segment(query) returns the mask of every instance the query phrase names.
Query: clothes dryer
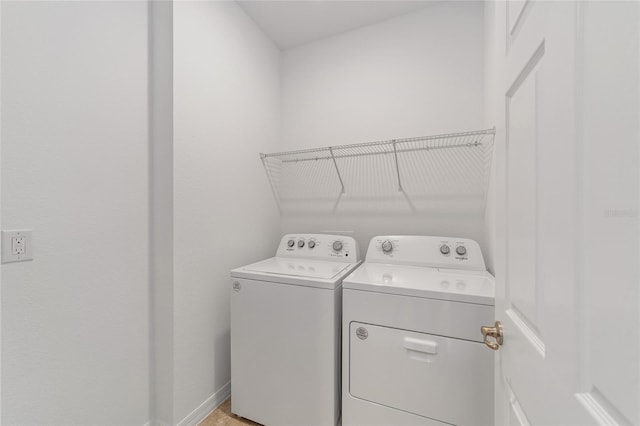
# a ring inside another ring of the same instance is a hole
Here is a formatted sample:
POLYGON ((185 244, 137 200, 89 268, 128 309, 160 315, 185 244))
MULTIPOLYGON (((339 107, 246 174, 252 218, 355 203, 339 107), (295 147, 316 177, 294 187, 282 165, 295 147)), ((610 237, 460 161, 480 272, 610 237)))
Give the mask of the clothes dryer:
POLYGON ((461 238, 414 236, 380 236, 372 239, 368 248, 365 263, 343 281, 343 337, 342 424, 346 426, 359 425, 493 425, 494 360, 493 352, 483 344, 480 326, 493 324, 494 315, 494 279, 486 270, 480 247, 475 241, 461 238))

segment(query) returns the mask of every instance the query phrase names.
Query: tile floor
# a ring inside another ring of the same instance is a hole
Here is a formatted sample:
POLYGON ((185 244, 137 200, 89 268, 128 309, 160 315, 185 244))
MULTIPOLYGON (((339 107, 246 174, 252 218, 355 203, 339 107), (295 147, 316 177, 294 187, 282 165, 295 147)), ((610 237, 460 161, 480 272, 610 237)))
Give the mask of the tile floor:
POLYGON ((243 425, 260 426, 259 424, 231 413, 231 400, 230 397, 200 423, 199 426, 241 426, 243 425))

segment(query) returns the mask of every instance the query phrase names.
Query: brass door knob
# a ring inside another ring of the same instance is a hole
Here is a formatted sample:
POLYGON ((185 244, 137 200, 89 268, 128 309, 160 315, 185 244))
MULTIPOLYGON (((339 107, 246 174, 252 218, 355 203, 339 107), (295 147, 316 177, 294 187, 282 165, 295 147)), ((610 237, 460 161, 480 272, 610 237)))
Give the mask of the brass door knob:
POLYGON ((483 337, 483 341, 487 347, 493 350, 498 350, 503 343, 503 327, 500 321, 496 321, 494 327, 484 326, 481 327, 481 332, 483 337), (490 341, 492 337, 495 341, 490 341))

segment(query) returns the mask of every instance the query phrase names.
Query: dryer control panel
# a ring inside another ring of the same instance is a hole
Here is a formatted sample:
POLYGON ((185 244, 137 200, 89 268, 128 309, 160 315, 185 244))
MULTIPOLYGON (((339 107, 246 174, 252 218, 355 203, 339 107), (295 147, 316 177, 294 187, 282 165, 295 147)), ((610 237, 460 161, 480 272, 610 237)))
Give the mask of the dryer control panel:
POLYGON ((481 250, 477 242, 470 239, 451 237, 423 236, 392 236, 377 236, 372 239, 367 250, 366 261, 371 262, 420 266, 427 267, 483 271, 487 271, 481 250))
POLYGON ((286 234, 281 240, 276 255, 278 257, 309 258, 318 260, 339 261, 343 261, 347 263, 354 263, 359 260, 358 245, 354 238, 340 235, 320 234, 286 234))

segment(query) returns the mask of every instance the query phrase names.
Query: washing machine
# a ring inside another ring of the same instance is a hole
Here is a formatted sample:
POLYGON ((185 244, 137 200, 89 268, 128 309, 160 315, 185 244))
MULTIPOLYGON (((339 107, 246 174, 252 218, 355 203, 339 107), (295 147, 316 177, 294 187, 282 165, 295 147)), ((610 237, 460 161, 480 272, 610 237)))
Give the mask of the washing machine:
POLYGON ((344 278, 359 265, 358 246, 354 238, 337 235, 312 234, 289 234, 282 237, 275 257, 235 269, 231 273, 231 412, 264 425, 336 425, 340 415, 340 370, 341 284, 344 278))
POLYGON ((360 425, 493 425, 494 360, 493 351, 484 345, 480 328, 494 323, 494 279, 487 271, 479 245, 474 240, 425 236, 381 236, 371 239, 364 264, 343 281, 343 331, 342 422, 343 426, 360 425))

